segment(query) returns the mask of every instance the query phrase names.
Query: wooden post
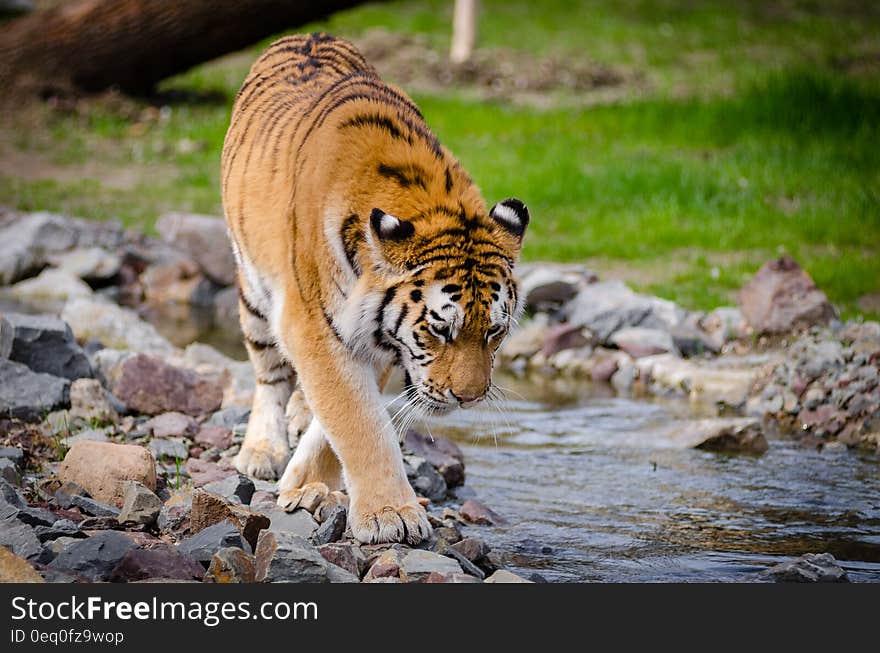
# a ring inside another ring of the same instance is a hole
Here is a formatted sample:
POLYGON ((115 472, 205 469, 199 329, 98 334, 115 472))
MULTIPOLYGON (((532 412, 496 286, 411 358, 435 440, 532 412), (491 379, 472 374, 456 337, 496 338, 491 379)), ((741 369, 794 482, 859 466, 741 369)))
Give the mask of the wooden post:
POLYGON ((455 0, 453 24, 453 35, 450 56, 451 63, 460 64, 469 60, 476 44, 478 28, 479 0, 455 0))

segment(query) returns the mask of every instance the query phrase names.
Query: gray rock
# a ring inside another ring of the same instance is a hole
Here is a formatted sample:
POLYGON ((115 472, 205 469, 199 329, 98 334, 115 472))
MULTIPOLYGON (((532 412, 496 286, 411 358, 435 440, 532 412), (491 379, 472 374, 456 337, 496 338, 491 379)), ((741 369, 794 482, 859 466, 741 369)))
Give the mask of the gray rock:
POLYGON ((492 575, 485 579, 484 583, 532 583, 533 581, 528 580, 517 575, 507 570, 499 569, 492 574, 492 575))
POLYGON ((1 313, 0 315, 0 359, 8 359, 11 352, 14 338, 13 328, 5 319, 1 313))
POLYGON ((265 530, 260 533, 255 551, 256 561, 256 582, 325 583, 329 581, 328 574, 328 563, 316 548, 304 538, 288 533, 265 530))
POLYGON ((443 547, 443 550, 437 552, 455 560, 466 574, 473 576, 481 580, 485 578, 485 573, 465 556, 457 550, 451 547, 443 547))
POLYGON ((16 488, 15 484, 10 484, 4 479, 0 479, 0 520, 14 519, 28 526, 49 525, 53 524, 58 518, 51 511, 35 507, 29 507, 22 496, 16 488))
POLYGON ((446 497, 447 488, 446 481, 440 473, 422 457, 413 455, 405 455, 404 460, 404 466, 411 484, 416 492, 434 501, 439 501, 446 497))
POLYGON ((5 220, 0 228, 0 242, 4 243, 0 251, 0 285, 8 285, 26 277, 35 272, 45 265, 50 254, 67 250, 73 247, 77 241, 77 233, 70 221, 62 216, 42 212, 36 213, 14 215, 12 220, 5 220))
POLYGON ((94 581, 104 581, 109 579, 113 571, 128 552, 137 548, 136 544, 129 538, 115 531, 103 531, 93 536, 70 545, 60 552, 49 565, 53 569, 72 572, 94 581))
POLYGON ((846 571, 840 567, 833 555, 826 553, 819 554, 806 554, 794 560, 776 565, 763 572, 765 577, 769 577, 777 582, 815 583, 845 583, 849 581, 846 571))
POLYGON ((347 570, 332 564, 327 564, 327 578, 330 583, 359 583, 359 577, 347 570))
POLYGON ((224 427, 231 430, 238 425, 247 425, 250 414, 250 410, 245 408, 237 407, 229 407, 218 411, 212 414, 206 423, 211 425, 224 427))
POLYGON ((169 545, 162 545, 147 549, 137 549, 127 552, 111 572, 109 580, 113 582, 133 582, 148 579, 201 580, 204 575, 204 567, 191 557, 184 554, 169 545))
POLYGON ((653 328, 637 327, 625 327, 615 332, 610 338, 610 342, 634 358, 639 358, 657 354, 670 352, 678 353, 672 337, 666 330, 653 328))
POLYGON ((641 327, 668 331, 684 320, 686 313, 672 302, 655 297, 638 294, 633 291, 621 281, 616 280, 590 284, 581 289, 577 296, 565 308, 566 315, 570 324, 588 328, 602 344, 609 344, 612 336, 618 331, 626 327, 641 327))
POLYGON ((221 549, 228 547, 240 548, 249 554, 252 550, 250 546, 233 523, 227 519, 203 529, 194 535, 182 541, 177 545, 180 551, 194 558, 207 567, 213 555, 221 549))
POLYGON ((156 229, 164 240, 187 253, 196 261, 206 276, 222 286, 227 286, 235 283, 236 266, 227 234, 226 222, 221 218, 211 216, 175 213, 169 213, 160 217, 156 224, 156 229))
POLYGON ((64 519, 56 521, 52 526, 35 526, 34 533, 41 543, 57 539, 62 537, 75 538, 85 538, 86 534, 81 532, 75 523, 69 520, 64 519))
POLYGON ((0 519, 0 546, 8 548, 17 556, 33 562, 48 562, 52 554, 50 550, 44 549, 32 528, 14 518, 0 519))
POLYGON ((28 366, 32 371, 44 373, 73 380, 79 378, 92 376, 92 370, 87 356, 74 339, 71 329, 65 322, 53 316, 41 315, 28 315, 16 313, 6 313, 3 328, 12 328, 13 340, 9 358, 28 366))
POLYGON ((457 561, 449 557, 429 551, 415 549, 410 551, 403 557, 401 570, 409 582, 416 582, 420 581, 433 572, 444 574, 449 573, 463 573, 461 566, 457 561))
POLYGON ((251 583, 255 582, 256 573, 254 556, 238 548, 231 547, 220 550, 213 556, 204 577, 204 583, 251 583))
POLYGON ((69 300, 65 305, 61 317, 69 324, 74 333, 81 341, 95 339, 101 341, 107 348, 165 355, 173 353, 175 349, 153 326, 140 318, 135 311, 96 297, 80 297, 69 300))
POLYGON ((446 482, 448 489, 463 485, 465 478, 464 456, 460 448, 453 442, 447 438, 440 436, 430 437, 409 428, 405 437, 405 448, 414 454, 423 458, 441 474, 446 482))
POLYGON ((355 576, 360 577, 366 571, 367 563, 367 558, 359 546, 350 542, 336 542, 319 546, 318 550, 325 559, 334 566, 339 566, 355 576))
POLYGON ((82 441, 110 442, 109 434, 115 433, 115 429, 111 428, 106 428, 86 429, 72 435, 63 438, 64 446, 71 447, 74 443, 82 441))
POLYGON ((305 538, 311 537, 314 532, 318 529, 319 525, 309 512, 302 509, 298 509, 290 513, 283 511, 274 506, 268 510, 262 511, 270 520, 269 530, 280 533, 286 533, 296 535, 305 538))
POLYGON ((69 389, 70 383, 68 379, 31 371, 27 366, 5 359, 0 359, 0 414, 24 420, 34 420, 55 409, 66 407, 69 402, 69 389))
POLYGON ((118 517, 120 511, 115 507, 96 501, 92 498, 80 495, 73 495, 70 499, 71 505, 78 508, 87 514, 97 517, 118 517))
POLYGON ((347 520, 347 511, 345 507, 340 505, 333 508, 329 515, 311 537, 311 541, 317 546, 332 543, 341 539, 345 531, 347 520))
POLYGON ((87 281, 99 282, 108 280, 118 274, 121 264, 120 256, 100 247, 79 247, 69 251, 51 256, 50 261, 53 266, 87 281))
POLYGON ((0 0, 0 16, 16 16, 22 14, 29 13, 35 10, 36 8, 32 0, 0 0))
POLYGON ((192 509, 192 502, 193 498, 192 491, 188 490, 181 490, 174 493, 161 507, 157 520, 157 525, 161 532, 168 532, 181 530, 189 521, 192 509))
POLYGON ((249 478, 240 474, 234 474, 223 479, 209 483, 203 486, 205 490, 214 493, 241 504, 248 505, 251 503, 251 499, 255 491, 255 483, 249 478))
POLYGON ((164 438, 160 439, 155 439, 151 440, 148 446, 149 449, 157 460, 164 458, 186 460, 189 456, 189 449, 186 443, 180 438, 164 438))
POLYGON ((120 523, 126 523, 151 524, 156 521, 163 506, 161 499, 153 492, 143 485, 135 481, 124 481, 123 485, 125 494, 122 508, 117 517, 120 523))
POLYGON ((198 424, 191 416, 178 412, 167 412, 152 418, 143 424, 143 429, 152 434, 154 437, 161 438, 176 436, 192 437, 199 429, 198 424))
POLYGON ((69 509, 74 505, 72 501, 74 496, 83 496, 88 497, 89 495, 87 491, 75 482, 69 481, 62 485, 59 489, 55 491, 54 497, 56 502, 62 509, 69 509))

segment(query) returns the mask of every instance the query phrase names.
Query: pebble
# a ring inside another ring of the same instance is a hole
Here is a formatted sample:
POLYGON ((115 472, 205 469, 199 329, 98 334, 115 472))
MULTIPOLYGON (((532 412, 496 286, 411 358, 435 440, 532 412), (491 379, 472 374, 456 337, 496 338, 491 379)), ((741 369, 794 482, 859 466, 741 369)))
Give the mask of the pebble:
POLYGON ((324 521, 311 536, 311 541, 318 546, 330 543, 335 542, 341 539, 345 531, 347 520, 347 509, 343 506, 336 506, 324 521))
POLYGON ((212 557, 207 571, 204 576, 204 582, 225 584, 234 583, 256 583, 256 558, 239 547, 227 547, 219 550, 212 557))
POLYGON ((92 581, 108 581, 113 571, 126 554, 137 547, 130 539, 121 534, 114 531, 103 531, 84 540, 79 540, 64 548, 48 566, 52 569, 75 573, 92 581))
POLYGON ((235 524, 228 520, 224 520, 203 529, 178 543, 178 549, 183 553, 208 566, 212 557, 221 549, 229 547, 236 547, 249 553, 252 549, 250 545, 242 536, 235 524))
POLYGON ((480 502, 472 499, 465 501, 460 510, 461 517, 466 521, 473 524, 490 525, 502 525, 508 523, 502 517, 480 502))
POLYGON ((123 484, 124 489, 123 506, 117 518, 120 523, 152 524, 156 521, 163 506, 161 499, 153 492, 141 484, 135 481, 127 481, 123 484))
POLYGON ((288 533, 265 530, 260 533, 255 550, 256 564, 256 582, 328 583, 328 563, 315 547, 304 538, 288 533))
POLYGON ((817 554, 811 553, 802 556, 794 560, 776 565, 763 572, 764 576, 778 582, 813 583, 845 583, 849 581, 846 571, 839 565, 834 557, 828 553, 817 554))

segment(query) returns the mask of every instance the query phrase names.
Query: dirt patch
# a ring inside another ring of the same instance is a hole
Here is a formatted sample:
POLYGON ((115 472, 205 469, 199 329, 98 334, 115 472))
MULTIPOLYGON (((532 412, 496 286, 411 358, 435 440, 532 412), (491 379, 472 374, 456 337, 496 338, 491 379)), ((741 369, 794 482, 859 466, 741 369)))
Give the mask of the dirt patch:
POLYGON ((374 28, 353 40, 367 60, 384 76, 414 92, 441 93, 451 88, 457 88, 474 94, 481 99, 510 100, 521 103, 546 105, 556 103, 559 98, 547 96, 563 94, 579 103, 593 104, 620 98, 624 93, 645 85, 645 78, 641 73, 623 67, 606 65, 584 58, 568 56, 553 56, 537 58, 529 53, 505 49, 485 48, 477 49, 469 61, 459 65, 451 63, 446 54, 430 47, 425 38, 419 35, 396 33, 374 28))

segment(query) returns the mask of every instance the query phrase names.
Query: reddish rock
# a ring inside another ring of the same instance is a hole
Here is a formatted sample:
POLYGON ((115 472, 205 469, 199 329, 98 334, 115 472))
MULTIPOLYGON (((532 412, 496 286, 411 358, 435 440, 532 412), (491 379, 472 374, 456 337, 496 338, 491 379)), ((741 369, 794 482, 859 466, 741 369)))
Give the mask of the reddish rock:
POLYGON ((110 577, 110 582, 132 582, 145 579, 156 578, 183 580, 201 580, 204 574, 204 567, 194 559, 179 552, 166 544, 149 549, 138 549, 130 551, 120 560, 110 577))
POLYGON ((461 554, 468 560, 472 562, 476 562, 487 555, 490 551, 489 546, 483 541, 476 538, 469 537, 451 545, 450 548, 461 554))
POLYGON ((160 217, 155 227, 164 240, 183 250, 198 263, 205 275, 220 285, 227 286, 235 283, 236 266, 227 234, 226 223, 222 218, 203 215, 175 213, 169 213, 160 217))
POLYGON ((224 479, 238 473, 231 465, 227 466, 202 459, 194 458, 189 458, 185 465, 187 472, 190 476, 195 487, 200 487, 212 482, 224 479))
POLYGON ((0 546, 0 583, 43 583, 44 579, 40 575, 27 561, 13 553, 5 547, 0 546))
POLYGON ((766 263, 740 291, 739 296, 740 308, 751 326, 757 331, 763 333, 785 333, 800 327, 806 327, 816 324, 823 324, 836 317, 836 313, 823 292, 817 288, 811 277, 788 255, 766 263))
POLYGON ((264 515, 241 505, 231 503, 223 497, 201 490, 197 490, 193 497, 191 516, 191 533, 195 534, 205 528, 221 521, 228 520, 232 521, 251 546, 255 547, 260 531, 268 528, 270 524, 270 519, 264 515))
POLYGON ((606 356, 601 358, 595 363, 591 369, 590 376, 593 381, 602 382, 609 382, 613 375, 617 372, 619 363, 618 359, 613 356, 606 356))
POLYGON ((366 559, 362 551, 355 544, 335 542, 319 546, 318 550, 325 559, 330 563, 342 568, 360 578, 366 567, 366 559))
POLYGON ((231 430, 222 426, 210 425, 206 425, 201 428, 195 436, 195 441, 200 444, 224 450, 228 448, 232 441, 233 435, 231 430))
POLYGON ((591 340, 585 336, 583 327, 566 324, 561 324, 551 328, 544 340, 541 349, 545 356, 550 356, 560 351, 582 347, 591 344, 591 340))
POLYGON ((459 512, 462 518, 468 522, 473 524, 490 525, 498 525, 507 523, 505 519, 480 502, 469 498, 462 506, 459 512))
POLYGON ((84 440, 80 440, 73 443, 58 471, 58 477, 64 483, 72 482, 82 487, 97 501, 119 507, 123 505, 126 487, 124 481, 136 481, 155 493, 156 487, 156 462, 149 450, 141 446, 84 440))
POLYGON ((445 584, 450 583, 456 584, 461 583, 481 583, 482 581, 476 577, 468 574, 455 572, 449 573, 432 572, 421 581, 424 583, 430 583, 432 584, 441 583, 445 584))
POLYGON ((185 413, 189 415, 199 415, 219 409, 223 396, 223 386, 218 380, 205 378, 190 370, 169 365, 157 357, 139 354, 124 361, 119 378, 114 387, 114 394, 124 402, 131 409, 141 413, 153 415, 174 411, 185 413))
POLYGON ((464 456, 459 447, 449 439, 439 436, 432 438, 411 429, 406 432, 405 447, 418 456, 424 458, 427 462, 438 470, 445 480, 448 487, 455 487, 463 484, 465 479, 464 456))
POLYGON ((228 547, 220 550, 212 557, 207 571, 204 577, 204 582, 225 584, 234 583, 256 583, 256 562, 255 557, 236 547, 228 547))

